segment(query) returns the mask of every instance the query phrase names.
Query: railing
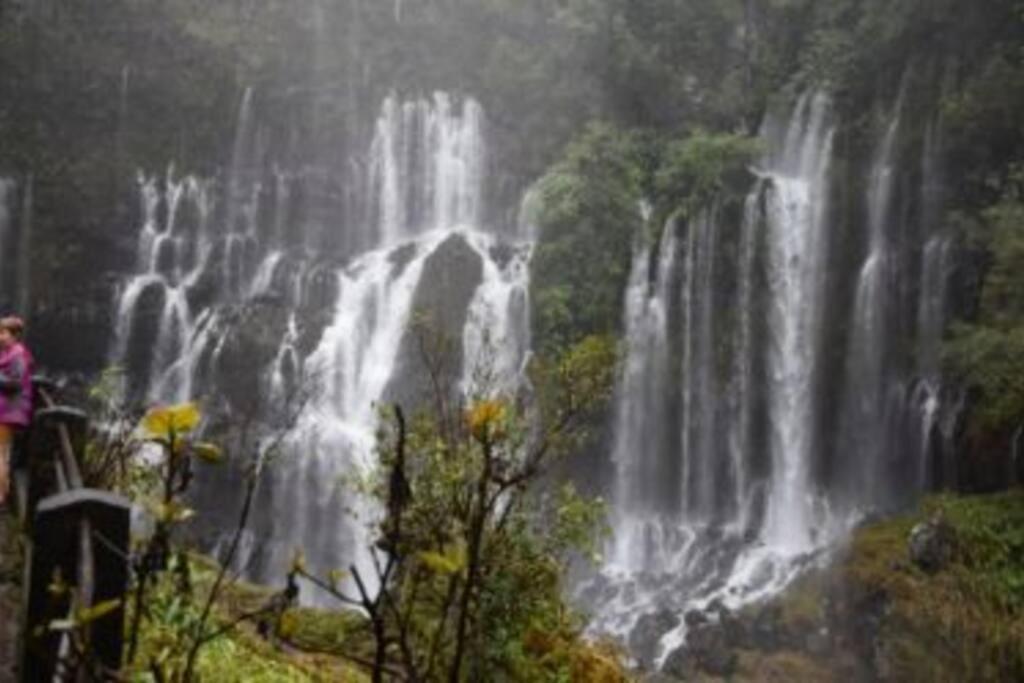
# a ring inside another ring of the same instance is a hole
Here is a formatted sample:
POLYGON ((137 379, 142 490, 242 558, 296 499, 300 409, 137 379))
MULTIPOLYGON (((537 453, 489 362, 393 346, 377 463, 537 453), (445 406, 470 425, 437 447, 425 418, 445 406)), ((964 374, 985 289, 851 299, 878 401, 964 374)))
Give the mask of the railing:
POLYGON ((25 570, 22 606, 19 679, 26 683, 86 680, 85 667, 74 646, 86 641, 92 663, 112 672, 120 668, 123 650, 124 598, 129 578, 130 504, 126 499, 110 492, 85 487, 81 466, 87 448, 88 420, 83 411, 57 404, 58 385, 48 379, 35 377, 34 386, 36 411, 31 425, 23 437, 13 476, 15 507, 26 538, 25 570), (95 619, 78 619, 92 607, 117 600, 117 607, 95 619), (78 625, 73 629, 52 627, 55 620, 78 625), (69 590, 54 590, 54 586, 63 582, 69 590))

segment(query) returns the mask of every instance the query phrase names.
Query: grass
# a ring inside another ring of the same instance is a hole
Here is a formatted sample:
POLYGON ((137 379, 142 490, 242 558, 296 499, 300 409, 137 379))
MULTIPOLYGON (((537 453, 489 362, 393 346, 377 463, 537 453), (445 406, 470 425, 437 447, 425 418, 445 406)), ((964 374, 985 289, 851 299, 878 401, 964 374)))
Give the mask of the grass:
POLYGON ((841 577, 854 605, 884 596, 888 611, 882 625, 881 642, 885 644, 884 659, 893 679, 904 681, 987 681, 1024 680, 1024 491, 1014 491, 995 495, 966 497, 940 496, 927 499, 919 512, 863 528, 854 536, 847 561, 841 566, 841 577), (930 575, 912 566, 907 559, 907 539, 913 525, 939 511, 955 530, 955 548, 951 564, 941 571, 930 575))
MULTIPOLYGON (((357 630, 360 619, 352 613, 297 609, 290 612, 295 627, 287 642, 272 642, 258 634, 254 624, 244 623, 204 646, 197 661, 198 680, 220 683, 317 683, 323 681, 343 683, 363 683, 370 679, 343 655, 358 646, 357 630)), ((202 602, 212 586, 218 568, 208 558, 192 555, 190 561, 193 595, 185 599, 166 578, 153 593, 150 608, 151 619, 147 621, 141 635, 140 650, 131 674, 132 680, 141 683, 156 680, 150 672, 153 661, 172 661, 164 668, 174 671, 174 657, 179 658, 188 645, 182 641, 182 632, 199 618, 202 602)), ((213 625, 229 624, 241 615, 259 608, 273 595, 273 590, 240 581, 226 583, 213 611, 213 625)))

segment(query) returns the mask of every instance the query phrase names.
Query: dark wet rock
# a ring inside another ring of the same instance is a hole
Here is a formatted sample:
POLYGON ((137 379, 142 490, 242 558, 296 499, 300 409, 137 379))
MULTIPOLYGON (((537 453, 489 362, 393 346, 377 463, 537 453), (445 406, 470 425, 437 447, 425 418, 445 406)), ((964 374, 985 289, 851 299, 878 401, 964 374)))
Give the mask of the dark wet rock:
POLYGON ((683 679, 693 678, 698 671, 715 676, 728 677, 736 673, 739 661, 738 653, 729 645, 722 629, 718 625, 706 624, 693 629, 688 633, 686 643, 668 655, 662 669, 663 673, 683 679))
POLYGON ((744 620, 730 610, 723 607, 718 612, 719 624, 722 630, 724 636, 729 644, 734 647, 745 647, 748 640, 748 630, 747 625, 744 620))
POLYGON ((644 668, 651 668, 660 651, 660 641, 669 632, 676 628, 680 622, 679 618, 669 610, 662 610, 641 616, 630 633, 628 640, 629 649, 644 668))
POLYGON ((387 402, 399 403, 410 410, 423 405, 432 397, 432 389, 426 359, 436 368, 441 368, 442 379, 450 381, 450 386, 443 389, 454 393, 463 359, 462 334, 471 300, 483 277, 483 260, 461 235, 454 234, 443 241, 424 261, 412 304, 412 317, 405 331, 398 356, 399 364, 392 376, 384 395, 387 402))
POLYGON ((521 248, 504 242, 500 242, 489 248, 489 257, 501 268, 505 268, 508 264, 521 248))
POLYGON ((730 676, 735 672, 738 661, 738 656, 729 646, 721 628, 710 624, 697 628, 690 632, 687 639, 687 645, 697 660, 700 669, 713 675, 720 676, 730 676))
POLYGON ((829 632, 827 628, 823 627, 813 631, 805 636, 804 641, 803 648, 808 654, 819 657, 827 655, 831 647, 831 641, 829 632))
POLYGON ((590 606, 606 604, 614 600, 620 590, 620 586, 609 579, 604 575, 598 575, 586 584, 580 591, 577 597, 577 602, 585 607, 590 606))
POLYGON ((210 361, 215 363, 216 386, 220 387, 234 415, 261 415, 265 406, 261 404, 264 397, 261 384, 262 375, 252 369, 267 367, 276 355, 287 328, 287 311, 280 301, 274 301, 269 297, 252 301, 225 312, 222 324, 227 331, 219 352, 210 361))
POLYGON ((667 657, 663 665, 661 673, 669 677, 673 680, 689 680, 697 675, 698 672, 696 660, 687 646, 683 645, 672 651, 667 657))
POLYGON ((912 530, 908 541, 910 560, 915 566, 928 573, 937 573, 946 567, 952 558, 954 541, 954 533, 952 528, 939 513, 928 520, 917 524, 912 530))
POLYGON ((783 615, 781 606, 773 604, 763 607, 755 616, 749 630, 749 639, 752 647, 763 650, 772 650, 781 646, 782 619, 783 615))
POLYGON ((131 401, 142 401, 145 397, 146 386, 139 379, 150 376, 155 359, 154 349, 157 341, 167 294, 164 286, 158 282, 153 282, 145 287, 140 294, 137 304, 137 313, 131 320, 131 326, 128 332, 128 342, 124 363, 124 369, 131 380, 129 390, 131 401))
POLYGON ((417 245, 414 243, 407 243, 396 248, 388 254, 388 260, 393 265, 392 278, 399 276, 415 256, 417 251, 417 245))
POLYGON ((707 614, 700 610, 692 609, 685 612, 684 620, 688 628, 692 629, 694 628, 708 623, 709 619, 707 614))
POLYGON ((640 679, 640 683, 681 683, 681 679, 669 675, 662 672, 657 672, 645 675, 640 679))

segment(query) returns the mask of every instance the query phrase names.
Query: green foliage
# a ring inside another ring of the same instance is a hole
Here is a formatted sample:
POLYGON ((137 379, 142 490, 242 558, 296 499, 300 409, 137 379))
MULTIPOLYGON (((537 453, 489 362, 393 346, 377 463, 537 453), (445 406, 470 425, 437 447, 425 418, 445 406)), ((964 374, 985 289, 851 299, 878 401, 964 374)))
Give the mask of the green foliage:
POLYGON ((1022 174, 1018 170, 1011 174, 1007 198, 984 211, 980 235, 973 235, 988 256, 990 262, 984 277, 977 320, 971 324, 960 324, 954 328, 945 350, 947 366, 956 378, 972 391, 971 429, 977 433, 1008 433, 1024 421, 1024 207, 1017 194, 1022 174))
MULTIPOLYGON (((198 593, 209 589, 219 568, 200 557, 176 556, 174 563, 189 563, 194 589, 182 590, 179 571, 163 574, 156 582, 146 608, 149 615, 141 635, 141 643, 135 666, 124 673, 134 683, 157 683, 156 672, 160 672, 163 681, 182 681, 187 651, 191 644, 189 636, 200 625, 202 614, 198 593)), ((194 680, 245 683, 250 681, 303 683, 324 680, 359 682, 366 680, 359 672, 330 656, 315 661, 288 654, 257 634, 251 627, 241 624, 208 644, 200 651, 194 680)), ((332 639, 345 639, 349 650, 354 646, 351 639, 353 617, 345 613, 335 614, 304 609, 292 611, 294 631, 288 640, 310 651, 329 652, 332 639), (314 635, 327 630, 330 636, 314 635)), ((218 602, 214 616, 214 625, 220 629, 273 598, 272 592, 239 582, 229 586, 218 602)))
POLYGON ((619 331, 624 287, 628 278, 634 240, 648 238, 673 214, 693 215, 714 200, 740 196, 748 190, 749 179, 746 167, 760 151, 757 141, 744 135, 713 133, 699 129, 676 140, 649 133, 627 132, 606 124, 591 124, 567 149, 564 157, 539 181, 539 224, 541 235, 532 263, 535 339, 543 353, 554 353, 589 335, 613 334, 619 331))
POLYGON ((642 205, 645 163, 641 146, 635 137, 604 124, 593 124, 567 148, 564 158, 544 176, 539 185, 541 208, 539 219, 541 237, 533 258, 531 284, 533 288, 535 336, 544 353, 556 353, 590 334, 606 334, 618 328, 621 311, 621 296, 628 274, 632 241, 643 225, 642 205))
MULTIPOLYGON (((1003 201, 988 209, 984 215, 991 232, 991 240, 988 248, 992 255, 992 264, 986 275, 982 292, 981 317, 987 323, 1002 327, 1024 323, 1024 209, 1023 196, 1003 201)), ((1013 175, 1013 185, 1024 190, 1024 169, 1018 168, 1013 175)))
POLYGON ((1024 417, 1024 324, 1005 330, 992 327, 963 325, 954 328, 952 336, 946 347, 947 364, 955 377, 973 392, 975 401, 972 407, 972 429, 986 433, 1003 432, 1016 428, 1024 417))
MULTIPOLYGON (((727 181, 741 175, 744 169, 759 154, 760 146, 755 138, 730 134, 712 134, 702 130, 697 130, 686 138, 669 143, 664 153, 655 181, 659 206, 691 216, 730 189, 727 181)), ((738 192, 743 193, 747 188, 739 183, 738 192)))
POLYGON ((402 413, 382 427, 379 439, 380 466, 366 488, 387 513, 378 525, 373 552, 379 552, 374 566, 382 591, 374 597, 363 590, 368 577, 356 567, 351 572, 360 597, 350 597, 351 582, 318 579, 299 561, 291 574, 311 579, 346 603, 361 605, 368 618, 363 627, 374 647, 363 659, 377 672, 407 671, 410 677, 424 681, 625 681, 618 655, 586 644, 582 635, 583 623, 564 601, 563 566, 577 555, 594 556, 605 531, 603 502, 586 499, 570 487, 550 489, 539 484, 553 465, 581 441, 588 417, 603 408, 611 392, 616 348, 608 338, 586 338, 555 360, 533 362, 531 375, 536 404, 524 405, 482 388, 480 396, 455 416, 447 412, 448 402, 434 398, 433 409, 407 424, 402 413))
POLYGON ((965 187, 959 190, 976 204, 993 202, 1012 189, 1010 185, 1015 183, 1020 188, 1020 166, 1024 144, 1024 126, 1018 114, 1024 104, 1024 68, 1020 63, 1019 46, 1001 49, 998 45, 991 47, 988 61, 979 67, 961 87, 952 90, 942 99, 941 108, 948 126, 952 158, 965 180, 965 187))

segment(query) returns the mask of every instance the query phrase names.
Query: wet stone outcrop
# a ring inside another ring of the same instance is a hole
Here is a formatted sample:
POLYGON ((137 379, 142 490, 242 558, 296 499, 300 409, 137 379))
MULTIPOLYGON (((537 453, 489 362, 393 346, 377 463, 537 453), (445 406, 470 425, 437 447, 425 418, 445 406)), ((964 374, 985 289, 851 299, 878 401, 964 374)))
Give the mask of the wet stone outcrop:
POLYGON ((651 668, 660 651, 660 642, 662 637, 680 625, 680 618, 670 610, 660 610, 640 617, 629 635, 628 642, 630 651, 642 666, 646 668, 651 668))
MULTIPOLYGON (((451 386, 443 387, 448 392, 453 391, 461 369, 463 356, 462 335, 470 303, 483 278, 483 260, 461 235, 453 234, 440 244, 425 261, 413 300, 411 318, 403 336, 398 357, 398 364, 385 392, 385 400, 409 407, 422 406, 431 396, 430 372, 435 372, 451 386)), ((396 255, 395 268, 403 268, 404 255, 396 255)))
POLYGON ((941 514, 935 514, 926 521, 918 523, 911 531, 908 543, 909 554, 911 562, 923 571, 930 573, 935 573, 945 568, 951 560, 955 541, 953 529, 941 514))
POLYGON ((738 663, 738 655, 723 628, 718 624, 704 623, 691 630, 688 634, 686 643, 669 654, 663 667, 663 673, 686 681, 701 671, 714 676, 727 677, 732 676, 736 671, 738 663))
POLYGON ((265 296, 223 311, 220 324, 227 332, 218 348, 210 348, 210 354, 201 360, 201 364, 208 364, 215 379, 214 386, 219 387, 232 415, 263 415, 273 408, 259 403, 265 400, 264 375, 259 369, 267 368, 276 355, 287 327, 287 310, 282 300, 271 296, 265 296))

